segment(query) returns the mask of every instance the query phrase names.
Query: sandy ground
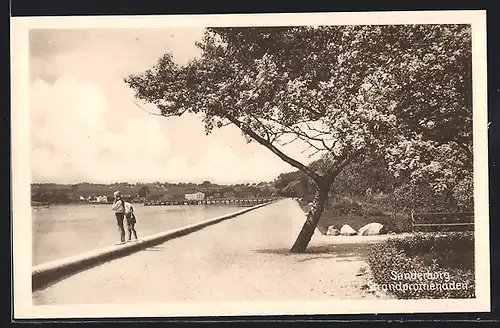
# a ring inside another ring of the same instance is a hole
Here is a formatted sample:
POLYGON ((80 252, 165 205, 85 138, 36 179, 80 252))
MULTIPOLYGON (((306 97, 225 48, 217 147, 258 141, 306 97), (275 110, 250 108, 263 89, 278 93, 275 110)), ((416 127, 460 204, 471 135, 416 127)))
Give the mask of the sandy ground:
POLYGON ((369 278, 369 270, 364 258, 372 243, 381 241, 389 236, 363 237, 337 237, 323 236, 318 232, 314 235, 306 254, 290 254, 288 251, 299 231, 305 215, 294 200, 284 200, 194 233, 110 262, 72 276, 45 289, 33 293, 33 304, 85 304, 187 301, 219 301, 223 302, 238 301, 276 301, 280 300, 299 301, 337 299, 363 299, 390 298, 386 295, 370 293, 363 288, 369 278))

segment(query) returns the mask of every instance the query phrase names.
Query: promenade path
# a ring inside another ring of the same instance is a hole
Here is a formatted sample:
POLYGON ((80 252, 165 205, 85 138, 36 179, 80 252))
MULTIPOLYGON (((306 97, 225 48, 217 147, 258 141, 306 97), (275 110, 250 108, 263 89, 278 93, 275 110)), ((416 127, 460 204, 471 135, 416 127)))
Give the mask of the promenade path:
POLYGON ((361 274, 367 267, 364 257, 371 243, 378 238, 362 237, 333 237, 321 236, 319 232, 315 234, 305 254, 292 254, 288 252, 303 224, 305 216, 298 204, 292 200, 286 199, 193 233, 81 272, 33 294, 34 305, 95 304, 115 303, 122 304, 154 302, 199 301, 229 302, 234 301, 299 301, 337 299, 370 299, 385 297, 366 292, 361 287, 366 284, 367 274, 361 274))

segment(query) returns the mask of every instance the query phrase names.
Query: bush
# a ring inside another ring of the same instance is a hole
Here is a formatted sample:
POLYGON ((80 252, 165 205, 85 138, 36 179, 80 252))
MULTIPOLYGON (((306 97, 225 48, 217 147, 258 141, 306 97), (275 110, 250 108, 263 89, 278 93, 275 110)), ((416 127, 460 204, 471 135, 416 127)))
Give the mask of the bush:
POLYGON ((404 238, 391 238, 385 242, 373 246, 368 257, 368 262, 373 274, 374 281, 379 287, 392 293, 400 299, 475 298, 474 253, 474 234, 458 232, 443 234, 430 234, 418 233, 413 236, 404 238), (462 288, 452 289, 449 283, 457 284, 466 285, 462 288), (438 285, 442 287, 433 289, 431 284, 438 285), (425 277, 425 274, 432 274, 432 277, 425 277), (418 279, 417 274, 423 275, 418 279), (410 290, 410 286, 417 287, 410 290), (415 283, 424 285, 414 285, 415 283))
POLYGON ((340 215, 345 215, 349 214, 358 215, 362 215, 363 213, 363 209, 361 205, 355 202, 348 201, 344 201, 337 203, 332 206, 333 213, 340 215))

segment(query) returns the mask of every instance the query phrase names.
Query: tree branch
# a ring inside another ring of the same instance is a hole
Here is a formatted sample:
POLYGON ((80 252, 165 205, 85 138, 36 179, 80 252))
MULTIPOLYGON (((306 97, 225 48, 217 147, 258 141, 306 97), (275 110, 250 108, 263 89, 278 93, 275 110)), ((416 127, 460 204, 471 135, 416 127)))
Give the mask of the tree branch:
POLYGON ((314 136, 310 136, 306 133, 299 129, 298 130, 292 129, 291 130, 299 136, 301 136, 307 139, 306 142, 310 143, 309 142, 308 140, 312 140, 321 142, 325 149, 325 150, 332 151, 332 148, 334 147, 328 147, 325 141, 326 140, 322 138, 318 138, 318 137, 323 134, 319 134, 314 136))
POLYGON ((317 128, 312 127, 307 123, 309 122, 304 122, 309 130, 314 131, 315 131, 324 135, 328 135, 331 133, 327 131, 318 130, 317 128))
MULTIPOLYGON (((332 151, 332 147, 328 147, 325 142, 325 139, 321 138, 317 138, 322 135, 326 135, 329 134, 325 132, 315 131, 319 133, 318 134, 314 136, 310 136, 305 132, 301 130, 298 126, 292 127, 284 125, 276 120, 271 118, 270 117, 269 121, 274 122, 282 126, 284 133, 289 133, 294 134, 297 136, 294 140, 300 139, 306 142, 311 145, 310 140, 318 141, 322 143, 325 148, 325 150, 332 151)), ((297 122, 296 124, 304 123, 309 127, 307 121, 297 122)), ((318 149, 317 146, 312 145, 317 149, 318 149)), ((260 124, 264 125, 263 123, 259 121, 260 124)), ((254 116, 250 114, 252 117, 254 116)))
POLYGON ((363 150, 357 150, 352 153, 349 156, 347 152, 338 159, 341 161, 339 165, 334 165, 329 169, 327 171, 323 176, 327 179, 328 183, 332 184, 331 183, 340 172, 354 159, 359 155, 361 154, 363 150))
POLYGON ((151 115, 159 116, 163 116, 164 118, 164 115, 163 114, 155 113, 149 111, 145 109, 139 105, 134 101, 132 101, 134 104, 142 110, 151 115))
POLYGON ((239 120, 232 116, 233 115, 226 114, 226 118, 237 126, 244 132, 254 139, 259 143, 269 149, 281 159, 291 165, 295 167, 303 172, 316 182, 319 183, 321 182, 321 176, 311 169, 305 165, 290 157, 285 154, 278 149, 268 141, 260 136, 256 133, 242 124, 239 120))
POLYGON ((275 131, 274 131, 259 119, 257 117, 250 113, 249 115, 257 122, 259 123, 262 128, 263 128, 269 142, 271 142, 276 138, 271 138, 271 134, 275 135, 275 131))
POLYGON ((309 146, 301 151, 301 153, 304 153, 311 148, 313 147, 310 145, 309 146))
POLYGON ((312 157, 321 151, 322 150, 318 149, 316 151, 311 154, 308 155, 308 158, 311 158, 312 157))
POLYGON ((310 141, 306 139, 300 139, 304 141, 308 144, 313 148, 317 150, 317 151, 321 151, 322 149, 315 145, 310 141))
POLYGON ((282 144, 280 145, 285 146, 299 139, 300 138, 299 136, 295 136, 292 140, 285 142, 282 144))

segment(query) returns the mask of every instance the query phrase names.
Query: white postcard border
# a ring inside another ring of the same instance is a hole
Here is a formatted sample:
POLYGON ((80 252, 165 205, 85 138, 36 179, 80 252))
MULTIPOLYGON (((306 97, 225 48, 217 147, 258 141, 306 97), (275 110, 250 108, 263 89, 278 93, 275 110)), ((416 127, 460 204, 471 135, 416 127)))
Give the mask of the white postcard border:
POLYGON ((488 207, 488 174, 486 48, 486 11, 469 11, 382 12, 293 14, 211 15, 142 16, 48 17, 15 17, 11 19, 12 141, 13 256, 14 270, 14 317, 18 319, 24 318, 149 317, 233 315, 326 314, 470 312, 490 312, 489 216, 488 207), (30 171, 28 30, 35 28, 57 29, 70 28, 156 28, 204 26, 260 26, 311 25, 410 24, 444 24, 464 23, 473 25, 473 91, 474 113, 475 226, 476 289, 476 299, 464 300, 378 300, 374 301, 360 300, 333 300, 326 302, 172 303, 121 305, 97 305, 33 306, 31 294, 31 254, 32 248, 30 198, 30 171))

